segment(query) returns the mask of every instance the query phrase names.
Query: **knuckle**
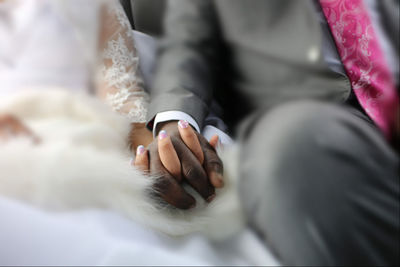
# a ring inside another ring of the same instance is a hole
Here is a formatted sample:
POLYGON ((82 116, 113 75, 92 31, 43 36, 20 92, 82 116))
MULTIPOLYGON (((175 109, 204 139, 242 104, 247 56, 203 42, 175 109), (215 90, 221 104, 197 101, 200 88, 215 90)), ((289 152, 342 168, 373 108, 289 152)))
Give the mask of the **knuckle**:
POLYGON ((184 168, 183 173, 183 175, 189 179, 193 178, 195 176, 195 172, 196 172, 194 169, 194 167, 187 167, 189 168, 184 168))
POLYGON ((197 168, 193 166, 188 166, 190 167, 184 168, 183 173, 185 177, 189 180, 196 180, 203 177, 204 175, 199 168, 197 168))

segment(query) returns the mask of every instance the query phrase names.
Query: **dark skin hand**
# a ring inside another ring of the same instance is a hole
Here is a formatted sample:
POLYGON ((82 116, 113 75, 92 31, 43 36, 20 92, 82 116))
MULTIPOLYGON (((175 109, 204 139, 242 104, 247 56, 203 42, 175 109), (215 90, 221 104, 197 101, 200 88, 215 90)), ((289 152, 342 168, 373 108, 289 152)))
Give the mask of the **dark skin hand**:
POLYGON ((158 144, 162 142, 157 138, 148 146, 149 154, 149 161, 150 173, 161 175, 160 180, 156 183, 155 188, 159 193, 160 197, 170 204, 180 209, 189 209, 195 206, 195 199, 182 188, 182 183, 185 182, 195 189, 206 201, 210 202, 215 196, 215 187, 223 187, 223 182, 222 178, 223 172, 223 165, 214 148, 204 137, 194 131, 192 132, 197 136, 203 156, 200 160, 195 155, 192 151, 196 151, 192 146, 192 150, 188 146, 182 139, 181 135, 177 126, 177 121, 171 121, 159 125, 158 130, 165 130, 169 136, 180 162, 180 173, 170 174, 161 162, 158 144), (203 164, 199 163, 203 160, 203 164))

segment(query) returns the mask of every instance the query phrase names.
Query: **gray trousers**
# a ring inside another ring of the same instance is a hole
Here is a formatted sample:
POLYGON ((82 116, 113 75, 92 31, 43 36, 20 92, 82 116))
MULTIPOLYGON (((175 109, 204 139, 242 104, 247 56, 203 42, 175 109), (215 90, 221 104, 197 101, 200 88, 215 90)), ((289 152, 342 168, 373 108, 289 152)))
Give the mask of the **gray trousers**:
POLYGON ((351 107, 308 101, 286 103, 254 117, 242 133, 241 165, 240 170, 241 180, 239 190, 250 225, 259 233, 283 264, 300 265, 399 265, 399 253, 399 157, 388 145, 379 131, 365 115, 351 107))

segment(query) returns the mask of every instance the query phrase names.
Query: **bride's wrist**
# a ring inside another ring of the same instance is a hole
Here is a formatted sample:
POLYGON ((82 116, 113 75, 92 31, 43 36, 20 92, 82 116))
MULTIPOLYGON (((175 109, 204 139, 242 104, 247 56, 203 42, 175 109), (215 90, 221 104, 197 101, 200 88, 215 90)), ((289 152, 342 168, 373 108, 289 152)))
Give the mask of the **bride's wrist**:
POLYGON ((131 151, 135 152, 137 147, 140 145, 147 146, 151 143, 153 139, 152 132, 148 130, 145 124, 146 123, 131 123, 131 128, 128 139, 129 149, 130 147, 131 151))

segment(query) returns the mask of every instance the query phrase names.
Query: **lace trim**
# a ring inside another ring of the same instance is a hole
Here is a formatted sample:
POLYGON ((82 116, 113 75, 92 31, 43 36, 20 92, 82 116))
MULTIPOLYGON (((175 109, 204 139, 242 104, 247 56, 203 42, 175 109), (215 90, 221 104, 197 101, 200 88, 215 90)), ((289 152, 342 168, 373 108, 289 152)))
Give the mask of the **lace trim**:
POLYGON ((145 122, 149 100, 149 95, 143 90, 141 78, 137 76, 139 72, 138 67, 139 66, 138 57, 135 56, 136 52, 133 41, 133 34, 130 28, 130 24, 121 6, 118 2, 114 2, 108 5, 108 16, 117 19, 118 27, 120 31, 116 30, 112 31, 111 38, 107 41, 106 46, 102 53, 102 63, 100 68, 100 72, 104 81, 109 89, 106 90, 106 94, 105 101, 116 111, 128 117, 131 122, 145 122), (129 49, 127 44, 132 45, 132 50, 129 49))
MULTIPOLYGON (((118 21, 122 28, 130 29, 131 27, 130 23, 126 16, 125 12, 120 3, 115 2, 113 3, 112 3, 108 9, 108 11, 111 16, 114 15, 117 17, 118 21)), ((131 31, 128 32, 131 33, 131 31)))

